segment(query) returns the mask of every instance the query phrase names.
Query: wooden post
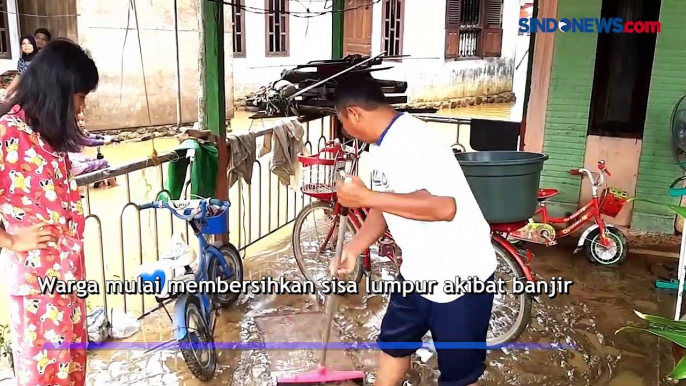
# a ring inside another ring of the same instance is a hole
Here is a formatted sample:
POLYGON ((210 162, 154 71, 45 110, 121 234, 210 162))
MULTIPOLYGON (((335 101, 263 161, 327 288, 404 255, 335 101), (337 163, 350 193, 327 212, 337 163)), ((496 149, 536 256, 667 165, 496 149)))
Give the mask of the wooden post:
POLYGON ((182 122, 181 103, 181 76, 180 72, 179 41, 178 13, 178 0, 174 0, 173 5, 174 19, 175 41, 176 67, 176 100, 177 130, 179 130, 182 122))
MULTIPOLYGON (((526 130, 527 118, 526 120, 531 90, 531 86, 534 58, 535 49, 536 33, 531 33, 530 37, 527 62, 527 74, 525 84, 525 91, 523 105, 523 111, 520 132, 520 143, 519 150, 522 151, 525 147, 526 130)), ((539 0, 534 0, 532 16, 534 19, 538 17, 538 8, 539 0)))
POLYGON ((343 0, 333 0, 332 7, 332 59, 339 59, 343 58, 344 44, 344 21, 345 13, 343 10, 345 5, 343 0))
MULTIPOLYGON (((537 34, 534 41, 533 60, 530 66, 532 74, 528 86, 530 90, 527 99, 526 112, 524 116, 526 120, 526 131, 524 141, 526 151, 539 152, 543 151, 545 125, 550 84, 556 33, 545 33, 537 34)), ((557 18, 558 0, 539 1, 535 10, 539 18, 557 18)))
MULTIPOLYGON (((205 69, 204 73, 205 101, 205 125, 217 136, 218 158, 218 168, 216 178, 216 185, 215 198, 228 200, 228 180, 227 176, 228 162, 228 151, 226 139, 226 107, 225 84, 224 35, 224 20, 223 3, 214 1, 201 0, 204 4, 203 16, 204 28, 204 44, 205 52, 204 59, 205 69)), ((228 234, 223 237, 223 242, 228 242, 228 234)))
POLYGON ((207 127, 205 119, 206 103, 205 98, 206 93, 205 88, 205 37, 204 18, 205 0, 198 0, 197 5, 198 33, 199 34, 198 39, 199 43, 198 52, 198 106, 197 117, 198 129, 203 130, 207 130, 207 127))

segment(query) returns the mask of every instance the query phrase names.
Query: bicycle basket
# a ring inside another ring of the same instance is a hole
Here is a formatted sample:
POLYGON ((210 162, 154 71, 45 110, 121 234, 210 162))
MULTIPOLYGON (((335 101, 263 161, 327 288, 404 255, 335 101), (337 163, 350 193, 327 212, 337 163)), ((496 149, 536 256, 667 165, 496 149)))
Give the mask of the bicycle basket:
POLYGON ((301 174, 301 192, 316 199, 328 201, 335 199, 335 183, 337 179, 337 170, 343 170, 347 173, 353 173, 353 159, 347 157, 345 152, 341 147, 339 143, 334 145, 324 147, 318 154, 310 155, 298 154, 298 160, 302 165, 301 174))
POLYGON ((628 200, 628 193, 622 190, 613 187, 605 189, 601 197, 600 213, 614 218, 620 213, 624 205, 628 200))
MULTIPOLYGON (((207 208, 208 212, 205 218, 201 223, 201 233, 207 235, 220 235, 228 233, 228 206, 227 208, 210 205, 207 208)), ((190 215, 194 209, 184 209, 184 215, 190 215)))

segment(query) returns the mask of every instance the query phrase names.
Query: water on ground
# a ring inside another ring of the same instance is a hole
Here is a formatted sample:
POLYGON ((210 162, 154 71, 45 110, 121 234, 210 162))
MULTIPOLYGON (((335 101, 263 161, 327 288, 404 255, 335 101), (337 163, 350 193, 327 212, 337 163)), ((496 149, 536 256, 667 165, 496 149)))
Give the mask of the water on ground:
MULTIPOLYGON (((566 350, 514 350, 490 351, 483 385, 580 385, 645 386, 666 384, 663 378, 673 365, 668 344, 647 334, 623 333, 615 335, 615 331, 626 324, 640 322, 632 311, 669 315, 674 296, 653 290, 653 279, 648 270, 650 260, 632 254, 621 268, 601 268, 591 265, 583 255, 573 255, 570 244, 547 249, 537 248, 532 268, 542 280, 557 276, 574 281, 570 295, 561 295, 553 299, 542 298, 542 304, 535 304, 530 326, 517 342, 566 344, 577 348, 566 350)), ((233 309, 223 312, 214 335, 217 342, 316 341, 319 334, 311 332, 322 328, 321 306, 313 296, 251 294, 242 297, 233 309), (265 317, 291 315, 280 319, 265 317)), ((93 385, 134 385, 138 384, 195 385, 200 383, 192 378, 178 352, 162 350, 146 353, 141 350, 95 351, 90 358, 90 378, 93 385)), ((210 385, 227 385, 256 386, 269 385, 274 375, 314 369, 317 363, 317 353, 308 349, 287 353, 268 350, 219 350, 219 372, 210 385)), ((378 334, 381 319, 388 301, 385 296, 363 294, 343 300, 335 320, 333 341, 373 341, 378 334)), ((248 256, 244 261, 247 279, 258 279, 263 275, 302 280, 288 242, 276 242, 266 251, 248 256)), ((437 385, 436 354, 422 349, 415 357, 405 385, 437 385)), ((367 372, 367 382, 373 383, 376 359, 374 351, 332 352, 330 365, 345 368, 352 365, 367 372)), ((159 312, 145 318, 143 331, 130 340, 156 342, 171 340, 172 327, 165 313, 159 312)), ((376 265, 373 274, 377 278, 394 270, 390 263, 376 265)))

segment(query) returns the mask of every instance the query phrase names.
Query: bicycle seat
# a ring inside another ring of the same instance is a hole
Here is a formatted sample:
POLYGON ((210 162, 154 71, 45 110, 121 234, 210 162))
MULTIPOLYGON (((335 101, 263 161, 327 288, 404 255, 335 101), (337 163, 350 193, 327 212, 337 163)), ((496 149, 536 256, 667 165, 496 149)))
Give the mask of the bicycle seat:
POLYGON ((537 197, 539 202, 542 202, 558 194, 560 192, 556 189, 539 189, 538 192, 538 197, 537 197))
POLYGON ((142 283, 150 282, 154 284, 159 282, 162 287, 160 293, 156 295, 159 298, 166 298, 168 294, 169 281, 174 277, 171 269, 162 265, 157 262, 153 263, 143 264, 138 267, 138 276, 141 280, 142 283))
POLYGON ((149 282, 156 286, 159 282, 159 288, 155 287, 155 290, 159 290, 155 296, 159 299, 164 299, 172 295, 170 291, 170 281, 193 281, 195 277, 193 273, 185 273, 185 269, 179 272, 178 269, 171 268, 169 264, 165 265, 164 261, 158 261, 152 263, 140 265, 138 269, 138 277, 140 277, 142 283, 149 282))
POLYGON ((192 267, 193 263, 197 263, 195 256, 195 251, 190 251, 193 253, 188 253, 176 259, 167 258, 159 260, 155 262, 145 263, 138 267, 138 275, 143 283, 148 282, 155 284, 159 282, 160 290, 156 297, 160 299, 167 298, 170 294, 169 282, 173 280, 186 280, 187 276, 191 276, 191 280, 194 275, 187 273, 185 267, 189 265, 194 272, 197 268, 192 267))

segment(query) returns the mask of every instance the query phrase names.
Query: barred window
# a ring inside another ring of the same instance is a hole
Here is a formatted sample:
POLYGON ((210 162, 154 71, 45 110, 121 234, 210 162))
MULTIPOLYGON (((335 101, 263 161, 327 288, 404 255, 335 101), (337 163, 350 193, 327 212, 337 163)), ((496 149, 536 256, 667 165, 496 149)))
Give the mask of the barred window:
POLYGON ((234 0, 234 4, 232 7, 233 38, 233 47, 234 57, 242 58, 246 56, 246 49, 245 44, 246 40, 245 35, 245 11, 244 6, 245 0, 234 0))
POLYGON ((387 56, 397 56, 402 55, 402 49, 404 25, 404 4, 405 0, 384 0, 382 4, 382 18, 383 24, 382 33, 382 51, 385 51, 387 56))
POLYGON ((7 10, 8 12, 7 0, 0 0, 0 58, 5 59, 11 59, 11 46, 8 16, 7 10))
POLYGON ((446 59, 493 57, 500 57, 502 46, 502 20, 503 0, 446 0, 446 59))
POLYGON ((266 56, 288 56, 289 52, 289 0, 265 0, 266 35, 266 56))

